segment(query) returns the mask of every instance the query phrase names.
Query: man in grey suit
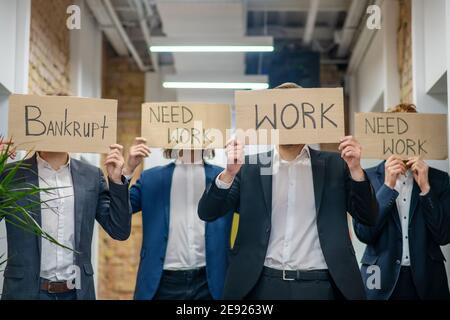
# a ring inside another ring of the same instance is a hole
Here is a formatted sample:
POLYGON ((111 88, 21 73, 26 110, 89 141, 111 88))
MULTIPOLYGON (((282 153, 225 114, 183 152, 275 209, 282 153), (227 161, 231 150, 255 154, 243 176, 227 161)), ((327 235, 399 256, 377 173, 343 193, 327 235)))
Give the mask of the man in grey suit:
POLYGON ((105 162, 109 183, 107 183, 101 170, 89 164, 70 158, 69 154, 64 152, 38 152, 24 163, 30 168, 20 169, 16 177, 17 181, 45 188, 55 188, 48 192, 41 192, 34 198, 28 198, 17 203, 23 207, 31 206, 33 216, 42 229, 63 245, 74 250, 69 250, 21 229, 14 225, 14 217, 6 221, 8 249, 8 259, 4 274, 4 282, 2 299, 67 300, 95 299, 95 293, 93 277, 94 272, 91 262, 91 246, 95 219, 111 237, 117 240, 127 240, 131 231, 131 208, 129 204, 128 185, 122 174, 123 165, 122 146, 113 144, 105 162), (42 204, 33 205, 37 201, 42 204))

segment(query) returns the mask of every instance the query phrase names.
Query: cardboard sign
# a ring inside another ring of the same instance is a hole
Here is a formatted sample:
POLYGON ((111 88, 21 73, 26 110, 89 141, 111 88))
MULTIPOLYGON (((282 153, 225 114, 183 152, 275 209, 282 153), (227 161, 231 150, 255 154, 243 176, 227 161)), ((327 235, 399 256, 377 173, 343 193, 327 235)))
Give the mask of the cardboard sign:
POLYGON ((223 148, 227 140, 226 132, 231 126, 231 121, 230 106, 225 104, 191 103, 193 102, 160 102, 156 103, 144 103, 142 106, 142 128, 141 132, 142 136, 146 138, 149 146, 154 147, 182 149, 192 149, 223 148))
POLYGON ((117 127, 117 100, 79 98, 75 97, 22 95, 12 95, 9 100, 9 135, 14 141, 16 147, 21 150, 64 152, 107 153, 110 145, 116 143, 117 127))
POLYGON ((328 143, 339 142, 339 139, 345 135, 344 120, 343 88, 328 88, 306 89, 280 89, 245 91, 235 91, 236 117, 236 128, 247 131, 246 136, 257 130, 257 142, 246 140, 246 144, 299 144, 328 143), (272 134, 278 134, 278 141, 273 141, 277 138, 272 134))
POLYGON ((410 157, 419 156, 425 159, 441 160, 446 159, 448 154, 447 147, 447 116, 444 114, 425 114, 403 113, 356 113, 355 118, 355 134, 356 138, 361 144, 363 148, 362 155, 365 158, 378 159, 385 159, 394 154, 406 159, 410 157))

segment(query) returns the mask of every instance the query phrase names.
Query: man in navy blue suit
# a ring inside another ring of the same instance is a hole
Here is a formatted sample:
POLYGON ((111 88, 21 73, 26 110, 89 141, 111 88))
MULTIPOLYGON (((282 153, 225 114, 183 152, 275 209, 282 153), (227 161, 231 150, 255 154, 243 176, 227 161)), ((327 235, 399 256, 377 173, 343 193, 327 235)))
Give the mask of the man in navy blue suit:
MULTIPOLYGON (((379 217, 375 226, 366 226, 354 220, 354 226, 355 232, 358 238, 367 245, 362 261, 361 273, 366 282, 373 272, 367 269, 371 266, 379 266, 381 281, 379 286, 366 286, 367 295, 369 299, 449 299, 449 291, 443 255, 439 247, 450 243, 450 190, 448 173, 429 167, 424 161, 417 157, 413 157, 404 162, 400 157, 394 155, 374 168, 366 170, 368 176, 375 189, 379 207, 379 217)), ((413 105, 400 104, 387 112, 417 112, 413 105)))
MULTIPOLYGON (((130 188, 130 197, 133 213, 142 211, 143 227, 143 238, 140 263, 136 282, 135 299, 201 300, 222 298, 227 259, 231 221, 231 214, 211 223, 206 223, 200 220, 197 214, 198 202, 205 188, 212 183, 214 178, 222 169, 204 162, 204 150, 167 150, 166 156, 176 159, 170 164, 153 168, 143 171, 138 181, 130 188)), ((123 174, 128 178, 132 176, 135 169, 150 152, 145 139, 137 138, 134 146, 131 147, 127 163, 123 174)))

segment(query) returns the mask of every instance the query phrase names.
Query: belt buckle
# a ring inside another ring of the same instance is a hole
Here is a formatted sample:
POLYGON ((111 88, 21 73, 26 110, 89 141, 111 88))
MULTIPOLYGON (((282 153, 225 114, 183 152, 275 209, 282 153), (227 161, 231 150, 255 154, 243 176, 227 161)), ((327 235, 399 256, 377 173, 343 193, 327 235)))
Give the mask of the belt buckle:
POLYGON ((59 291, 54 291, 52 288, 54 284, 55 286, 58 282, 53 281, 49 281, 48 283, 48 287, 47 292, 51 294, 59 293, 57 292, 59 291))
POLYGON ((286 281, 295 281, 295 279, 293 278, 287 278, 286 273, 287 270, 283 270, 282 273, 283 276, 282 277, 283 280, 286 281))

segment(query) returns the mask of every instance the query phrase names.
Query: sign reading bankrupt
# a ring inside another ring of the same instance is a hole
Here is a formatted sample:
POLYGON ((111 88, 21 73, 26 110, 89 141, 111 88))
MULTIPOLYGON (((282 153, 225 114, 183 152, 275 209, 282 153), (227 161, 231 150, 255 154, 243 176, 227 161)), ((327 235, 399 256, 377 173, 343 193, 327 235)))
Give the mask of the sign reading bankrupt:
MULTIPOLYGON (((236 128, 245 131, 246 144, 297 144, 328 143, 339 142, 339 139, 345 135, 344 120, 343 88, 324 88, 306 89, 278 89, 247 91, 236 91, 235 95, 236 113, 236 128), (252 131, 256 132, 257 136, 249 137, 252 131)), ((244 132, 237 131, 237 137, 244 132)))
POLYGON ((144 103, 142 106, 141 135, 146 138, 149 146, 154 147, 184 149, 223 148, 227 140, 227 131, 231 126, 230 106, 225 104, 200 103, 186 102, 160 102, 156 103, 144 103))
POLYGON ((20 150, 50 151, 57 152, 65 152, 108 153, 110 145, 116 143, 117 119, 117 100, 79 98, 77 97, 22 95, 12 95, 9 100, 9 135, 13 140, 16 147, 20 150))
POLYGON ((355 134, 357 139, 363 147, 362 155, 366 158, 381 159, 385 159, 394 154, 406 159, 410 157, 419 156, 424 159, 430 159, 439 160, 446 159, 448 154, 447 145, 447 116, 443 114, 389 113, 357 113, 355 116, 355 134))

